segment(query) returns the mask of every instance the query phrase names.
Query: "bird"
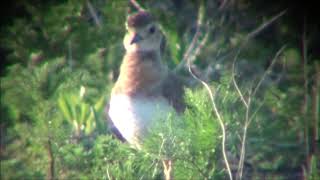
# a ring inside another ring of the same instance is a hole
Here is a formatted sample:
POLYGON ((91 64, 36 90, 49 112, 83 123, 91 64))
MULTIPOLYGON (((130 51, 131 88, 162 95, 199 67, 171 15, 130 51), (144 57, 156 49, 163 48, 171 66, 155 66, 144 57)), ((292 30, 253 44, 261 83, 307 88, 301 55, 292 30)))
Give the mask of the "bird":
MULTIPOLYGON (((125 49, 125 53, 121 64, 119 76, 112 88, 108 108, 108 115, 114 129, 118 137, 124 141, 126 141, 132 146, 137 149, 143 148, 143 142, 156 122, 161 120, 165 120, 169 113, 182 113, 185 108, 185 104, 183 100, 184 88, 181 78, 175 73, 169 70, 162 59, 165 45, 165 37, 154 17, 149 12, 141 11, 131 15, 127 18, 126 25, 126 33, 123 40, 123 44, 125 49)), ((163 161, 166 170, 170 170, 171 166, 171 161, 163 161)))

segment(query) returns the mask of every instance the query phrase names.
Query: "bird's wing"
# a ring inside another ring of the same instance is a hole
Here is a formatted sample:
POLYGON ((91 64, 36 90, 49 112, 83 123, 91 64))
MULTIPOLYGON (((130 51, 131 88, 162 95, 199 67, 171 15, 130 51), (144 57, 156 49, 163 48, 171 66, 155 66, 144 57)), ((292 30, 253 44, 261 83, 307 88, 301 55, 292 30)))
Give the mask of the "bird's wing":
POLYGON ((175 109, 178 112, 182 112, 185 110, 186 106, 186 105, 183 98, 184 96, 183 82, 182 81, 177 75, 173 73, 169 73, 167 77, 164 81, 163 83, 162 94, 175 109))
POLYGON ((105 108, 105 114, 107 122, 108 128, 115 137, 123 142, 126 142, 126 140, 122 135, 118 129, 114 124, 110 117, 108 111, 109 113, 109 104, 108 102, 105 108))

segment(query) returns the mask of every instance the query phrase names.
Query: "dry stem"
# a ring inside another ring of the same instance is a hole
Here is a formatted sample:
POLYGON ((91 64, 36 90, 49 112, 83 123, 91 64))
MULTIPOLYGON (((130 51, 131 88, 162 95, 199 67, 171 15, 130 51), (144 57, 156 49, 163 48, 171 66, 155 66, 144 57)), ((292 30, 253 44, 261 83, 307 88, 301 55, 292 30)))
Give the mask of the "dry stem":
POLYGON ((130 0, 130 3, 139 11, 145 11, 145 9, 135 0, 130 0))
POLYGON ((269 72, 270 72, 278 57, 282 52, 284 50, 285 46, 279 49, 272 61, 271 64, 264 73, 251 94, 251 90, 248 97, 248 100, 246 100, 237 83, 235 79, 235 64, 240 53, 242 49, 250 39, 254 37, 280 17, 285 14, 286 10, 284 10, 266 22, 261 25, 246 36, 245 40, 239 48, 233 62, 232 79, 233 85, 234 85, 239 96, 246 109, 245 122, 244 126, 243 131, 241 146, 240 158, 238 166, 237 174, 236 179, 242 179, 243 174, 243 170, 245 155, 245 149, 247 133, 248 128, 251 122, 255 115, 261 107, 262 103, 251 116, 249 116, 251 109, 251 99, 255 96, 261 85, 261 84, 269 72))
POLYGON ((100 28, 101 28, 101 22, 98 16, 96 11, 89 0, 87 0, 87 6, 89 10, 90 14, 92 17, 96 25, 100 28))

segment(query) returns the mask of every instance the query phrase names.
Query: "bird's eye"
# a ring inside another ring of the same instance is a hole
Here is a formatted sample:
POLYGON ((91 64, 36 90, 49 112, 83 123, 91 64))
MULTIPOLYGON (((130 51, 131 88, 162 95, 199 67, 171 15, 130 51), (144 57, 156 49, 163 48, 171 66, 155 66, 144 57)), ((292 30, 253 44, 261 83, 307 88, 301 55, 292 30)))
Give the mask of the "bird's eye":
POLYGON ((155 27, 153 26, 149 28, 149 33, 152 34, 155 32, 155 27))

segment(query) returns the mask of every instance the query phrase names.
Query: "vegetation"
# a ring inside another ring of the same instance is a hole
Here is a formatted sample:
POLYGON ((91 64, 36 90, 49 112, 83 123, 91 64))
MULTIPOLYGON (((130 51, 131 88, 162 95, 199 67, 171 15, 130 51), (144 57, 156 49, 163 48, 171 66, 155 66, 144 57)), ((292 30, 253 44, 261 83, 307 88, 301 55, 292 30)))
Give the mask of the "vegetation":
POLYGON ((318 32, 313 23, 305 19, 296 23, 304 28, 297 29, 293 22, 288 20, 292 9, 282 4, 274 4, 252 1, 160 1, 133 1, 73 0, 41 3, 19 2, 25 11, 24 17, 17 17, 1 28, 1 48, 7 51, 5 65, 1 70, 1 145, 0 149, 1 167, 1 179, 163 179, 161 159, 168 158, 173 160, 173 179, 229 179, 228 166, 234 179, 318 179, 320 175, 319 132, 319 95, 320 70, 319 57, 316 50, 318 32), (167 38, 167 46, 164 57, 166 63, 186 80, 187 85, 185 99, 188 105, 186 111, 176 120, 169 115, 165 123, 156 125, 145 144, 145 148, 139 151, 120 141, 113 136, 107 123, 104 108, 107 103, 111 88, 118 75, 118 70, 123 54, 122 39, 125 31, 124 24, 128 11, 136 11, 139 6, 144 7, 157 17, 167 38))

